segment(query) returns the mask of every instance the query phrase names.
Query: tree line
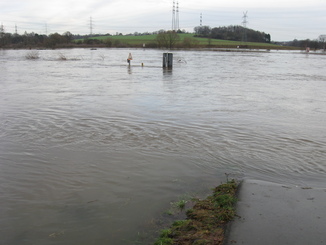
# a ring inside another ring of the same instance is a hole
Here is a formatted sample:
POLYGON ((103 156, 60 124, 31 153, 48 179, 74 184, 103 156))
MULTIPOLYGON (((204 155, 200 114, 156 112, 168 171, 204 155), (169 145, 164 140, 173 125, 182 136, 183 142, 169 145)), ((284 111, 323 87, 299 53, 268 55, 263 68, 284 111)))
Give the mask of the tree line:
MULTIPOLYGON (((56 48, 62 48, 73 47, 77 45, 103 46, 106 47, 122 47, 126 44, 121 43, 121 41, 110 38, 113 35, 109 34, 101 35, 102 34, 84 35, 74 35, 68 31, 63 34, 55 33, 49 35, 39 34, 33 32, 29 33, 26 32, 22 35, 18 34, 6 33, 0 30, 0 48, 49 48, 53 49, 56 48), (106 36, 106 39, 100 39, 101 36, 106 36)), ((146 44, 149 47, 155 48, 158 47, 167 47, 171 48, 174 46, 175 42, 179 40, 177 33, 185 33, 185 31, 178 30, 177 32, 167 31, 163 30, 159 30, 151 33, 148 32, 140 33, 137 32, 124 35, 125 36, 132 36, 151 35, 155 34, 159 36, 154 42, 146 44)), ((117 33, 116 36, 123 36, 123 33, 117 33)))
POLYGON ((61 34, 56 33, 48 35, 49 36, 35 33, 34 32, 30 33, 25 32, 23 35, 0 32, 0 47, 19 48, 37 47, 42 46, 46 48, 54 48, 58 45, 64 46, 63 45, 71 43, 74 37, 70 32, 66 32, 61 35, 61 34))
POLYGON ((310 39, 300 40, 294 39, 293 41, 283 42, 279 42, 277 43, 286 46, 297 47, 303 49, 309 48, 313 50, 320 49, 326 50, 326 35, 321 35, 317 38, 319 39, 311 40, 310 39))
POLYGON ((266 34, 265 32, 256 31, 248 28, 244 28, 243 26, 235 25, 229 25, 231 26, 216 27, 212 28, 208 26, 198 26, 194 28, 194 29, 196 36, 217 39, 228 40, 233 41, 256 42, 270 43, 271 42, 271 38, 270 34, 266 34))
MULTIPOLYGON (((39 34, 33 32, 29 33, 26 32, 22 35, 14 33, 6 33, 0 28, 0 48, 33 48, 37 47, 52 48, 58 48, 73 47, 77 45, 87 45, 111 47, 122 47, 124 44, 119 40, 114 40, 109 37, 106 39, 96 39, 95 37, 104 35, 94 35, 91 37, 87 35, 74 35, 68 31, 62 34, 54 33, 49 35, 39 34), (76 39, 80 41, 73 41, 76 39)), ((271 43, 271 35, 263 32, 256 31, 240 26, 228 26, 211 28, 208 26, 198 26, 194 28, 195 36, 209 39, 219 39, 237 41, 261 42, 271 43)), ((132 34, 126 34, 135 36, 157 34, 157 37, 154 42, 146 44, 146 47, 157 48, 157 47, 172 48, 178 43, 183 47, 190 48, 198 45, 198 41, 192 38, 184 38, 181 43, 178 34, 186 32, 179 30, 177 32, 160 30, 159 31, 150 33, 140 33, 136 32, 132 34)), ((309 47, 311 50, 318 49, 326 49, 326 35, 320 35, 318 39, 312 40, 309 39, 301 40, 294 39, 293 41, 283 42, 272 42, 275 44, 300 48, 304 49, 309 47)), ((109 33, 104 36, 111 36, 109 33)), ((121 33, 117 35, 122 35, 121 33)))

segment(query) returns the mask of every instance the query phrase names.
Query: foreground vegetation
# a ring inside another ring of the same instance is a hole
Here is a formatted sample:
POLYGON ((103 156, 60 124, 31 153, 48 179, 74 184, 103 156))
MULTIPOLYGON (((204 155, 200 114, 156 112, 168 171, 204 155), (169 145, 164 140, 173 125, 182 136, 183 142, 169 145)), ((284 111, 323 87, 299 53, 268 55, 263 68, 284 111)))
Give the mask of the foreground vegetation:
POLYGON ((223 244, 226 224, 234 218, 235 214, 236 193, 238 184, 233 180, 214 188, 213 195, 212 195, 203 200, 197 200, 194 206, 186 212, 187 216, 187 220, 182 220, 176 221, 172 224, 171 228, 162 230, 160 236, 154 244, 157 245, 187 245, 191 244, 198 245, 218 245, 223 244))

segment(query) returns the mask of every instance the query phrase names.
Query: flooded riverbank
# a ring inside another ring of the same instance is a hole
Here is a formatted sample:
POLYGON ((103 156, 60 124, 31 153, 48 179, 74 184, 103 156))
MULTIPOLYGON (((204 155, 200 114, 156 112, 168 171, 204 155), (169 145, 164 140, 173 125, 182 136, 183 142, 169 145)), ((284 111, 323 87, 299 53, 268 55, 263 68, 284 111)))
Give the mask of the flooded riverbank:
POLYGON ((2 243, 7 244, 133 244, 140 231, 169 207, 170 203, 186 193, 196 194, 209 193, 211 188, 225 181, 225 173, 230 173, 239 178, 247 177, 304 186, 324 186, 326 146, 325 128, 326 104, 324 93, 326 86, 326 73, 323 68, 325 56, 304 54, 298 52, 276 51, 261 53, 243 53, 196 51, 174 51, 174 69, 162 70, 162 50, 98 49, 74 49, 70 50, 40 50, 38 60, 26 60, 27 50, 0 50, 0 179, 1 205, 0 218, 2 243), (133 57, 130 68, 126 61, 130 51, 133 57))

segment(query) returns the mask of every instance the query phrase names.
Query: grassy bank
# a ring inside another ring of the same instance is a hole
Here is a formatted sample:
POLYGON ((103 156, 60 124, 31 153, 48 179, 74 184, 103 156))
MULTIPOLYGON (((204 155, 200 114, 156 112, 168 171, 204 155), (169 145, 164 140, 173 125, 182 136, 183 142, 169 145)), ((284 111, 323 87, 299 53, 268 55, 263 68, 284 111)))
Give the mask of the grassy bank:
POLYGON ((186 212, 187 219, 183 220, 175 221, 170 228, 162 230, 160 236, 154 244, 157 245, 186 245, 190 244, 197 245, 219 245, 223 244, 226 224, 234 218, 235 214, 236 192, 238 184, 233 180, 232 180, 215 188, 212 195, 203 200, 197 200, 194 206, 186 212))
MULTIPOLYGON (((246 42, 236 41, 232 41, 215 39, 196 37, 192 34, 188 34, 182 33, 183 34, 178 34, 180 38, 178 42, 176 43, 175 48, 235 48, 239 47, 251 49, 296 49, 291 47, 286 47, 269 43, 246 42)), ((156 39, 157 35, 128 36, 119 35, 115 36, 105 36, 93 37, 90 39, 98 40, 103 46, 114 47, 142 47, 145 43, 145 47, 152 48, 156 48, 157 44, 156 39)), ((86 40, 78 39, 74 41, 81 44, 86 40)))

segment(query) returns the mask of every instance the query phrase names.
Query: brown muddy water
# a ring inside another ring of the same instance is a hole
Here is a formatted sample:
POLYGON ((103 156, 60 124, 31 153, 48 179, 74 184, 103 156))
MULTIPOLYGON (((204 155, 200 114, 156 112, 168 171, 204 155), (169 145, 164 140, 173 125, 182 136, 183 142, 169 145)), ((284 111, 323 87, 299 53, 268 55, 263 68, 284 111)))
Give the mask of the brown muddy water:
POLYGON ((174 51, 174 69, 169 71, 161 69, 163 50, 97 49, 74 49, 70 50, 38 50, 39 59, 29 61, 25 56, 31 51, 23 50, 0 50, 0 244, 8 245, 15 244, 42 245, 55 244, 85 245, 124 244, 149 244, 153 235, 153 228, 172 201, 177 201, 184 195, 206 195, 211 188, 225 181, 225 172, 237 178, 253 178, 303 186, 325 186, 326 162, 326 71, 324 67, 326 56, 282 51, 241 53, 202 51, 174 51), (134 58, 129 68, 126 61, 130 51, 134 58))

